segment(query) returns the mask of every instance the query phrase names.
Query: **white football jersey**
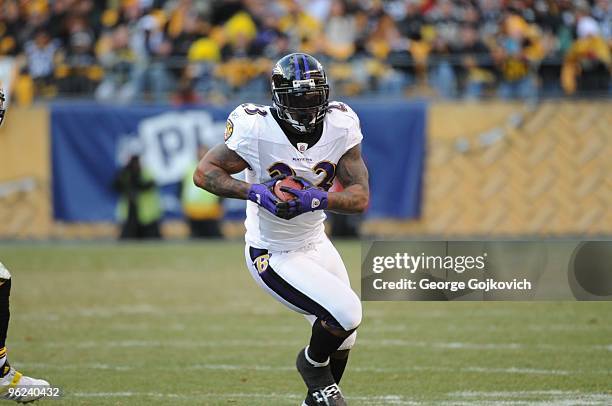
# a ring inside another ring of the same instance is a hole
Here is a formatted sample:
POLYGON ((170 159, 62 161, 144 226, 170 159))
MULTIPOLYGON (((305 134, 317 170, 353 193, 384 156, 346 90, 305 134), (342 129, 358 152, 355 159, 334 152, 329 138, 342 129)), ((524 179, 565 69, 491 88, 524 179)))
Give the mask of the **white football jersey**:
MULTIPOLYGON (((325 117, 321 137, 315 145, 299 144, 294 147, 270 112, 270 106, 247 104, 240 105, 230 114, 226 125, 225 142, 228 148, 239 154, 249 165, 246 175, 246 181, 250 183, 261 183, 280 174, 299 176, 327 190, 335 179, 336 166, 341 157, 351 148, 360 143, 363 138, 358 117, 345 103, 330 102, 329 109, 325 117)), ((278 218, 255 203, 248 201, 246 212, 246 241, 249 246, 276 251, 288 251, 297 249, 320 240, 324 232, 325 213, 321 210, 302 214, 290 220, 278 218)))

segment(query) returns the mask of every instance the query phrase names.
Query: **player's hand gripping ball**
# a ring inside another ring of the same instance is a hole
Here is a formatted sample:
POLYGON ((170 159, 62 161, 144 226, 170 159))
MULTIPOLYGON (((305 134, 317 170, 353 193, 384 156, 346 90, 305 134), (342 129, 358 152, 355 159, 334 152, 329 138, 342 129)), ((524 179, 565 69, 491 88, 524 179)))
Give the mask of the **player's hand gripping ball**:
POLYGON ((292 177, 285 177, 285 178, 278 180, 275 184, 273 189, 274 193, 281 201, 286 202, 296 199, 296 196, 290 193, 286 192, 281 189, 283 187, 300 190, 303 189, 303 185, 292 177))
POLYGON ((288 185, 280 183, 275 184, 275 196, 281 200, 280 193, 284 193, 283 199, 288 198, 284 195, 293 195, 293 198, 289 200, 283 200, 276 204, 277 211, 276 216, 289 220, 303 213, 310 212, 317 210, 323 210, 327 208, 328 198, 327 192, 318 188, 308 181, 302 178, 296 177, 292 177, 291 181, 298 183, 298 187, 288 185), (277 184, 280 191, 276 192, 277 184))

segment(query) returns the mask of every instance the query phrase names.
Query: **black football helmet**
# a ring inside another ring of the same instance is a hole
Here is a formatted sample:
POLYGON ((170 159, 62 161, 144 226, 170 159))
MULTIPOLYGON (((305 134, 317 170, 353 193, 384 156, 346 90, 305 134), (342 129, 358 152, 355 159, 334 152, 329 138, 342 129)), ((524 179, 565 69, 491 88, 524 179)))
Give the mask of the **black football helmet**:
POLYGON ((6 99, 4 93, 2 89, 0 89, 0 126, 1 126, 4 119, 5 114, 6 110, 6 99))
POLYGON ((277 109, 279 117, 301 133, 311 133, 317 125, 323 121, 328 108, 329 92, 329 86, 326 74, 320 62, 310 55, 303 53, 293 53, 283 57, 277 62, 272 71, 271 86, 274 107, 277 109))

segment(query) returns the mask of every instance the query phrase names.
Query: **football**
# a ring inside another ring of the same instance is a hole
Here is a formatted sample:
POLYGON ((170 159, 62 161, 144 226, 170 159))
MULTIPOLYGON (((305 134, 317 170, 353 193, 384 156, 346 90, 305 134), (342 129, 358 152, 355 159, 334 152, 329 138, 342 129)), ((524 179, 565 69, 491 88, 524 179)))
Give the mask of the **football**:
POLYGON ((301 189, 303 188, 302 184, 291 177, 287 177, 280 180, 275 183, 274 190, 274 194, 282 201, 289 201, 295 199, 295 196, 290 193, 287 193, 281 190, 282 185, 283 186, 295 189, 301 189))

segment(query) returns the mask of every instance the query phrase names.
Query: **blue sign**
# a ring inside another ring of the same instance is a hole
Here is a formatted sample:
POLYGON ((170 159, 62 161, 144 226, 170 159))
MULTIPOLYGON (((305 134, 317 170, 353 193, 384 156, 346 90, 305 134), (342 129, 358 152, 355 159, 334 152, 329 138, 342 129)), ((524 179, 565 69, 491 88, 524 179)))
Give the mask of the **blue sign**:
MULTIPOLYGON (((177 186, 196 158, 196 152, 199 145, 211 146, 223 141, 226 117, 234 107, 206 107, 185 109, 151 106, 138 106, 120 107, 86 104, 63 103, 51 105, 51 123, 53 212, 56 219, 71 222, 113 221, 118 197, 112 186, 115 175, 131 154, 137 153, 160 187, 164 208, 169 216, 176 217, 181 215, 177 186)), ((371 195, 369 217, 415 218, 420 214, 421 186, 425 148, 426 107, 424 103, 359 103, 350 104, 360 117, 364 136, 363 153, 370 172, 371 195)), ((236 217, 231 209, 227 215, 236 217)))

